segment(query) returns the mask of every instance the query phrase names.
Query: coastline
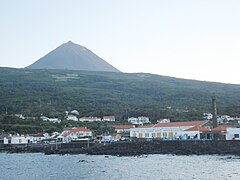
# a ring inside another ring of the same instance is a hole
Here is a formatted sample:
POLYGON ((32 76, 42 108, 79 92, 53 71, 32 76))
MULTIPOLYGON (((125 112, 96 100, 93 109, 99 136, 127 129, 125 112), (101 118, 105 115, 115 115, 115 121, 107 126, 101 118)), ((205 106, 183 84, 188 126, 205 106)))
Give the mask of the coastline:
POLYGON ((171 141, 155 140, 150 141, 132 141, 134 142, 122 141, 108 144, 90 143, 83 142, 79 143, 51 144, 37 144, 15 145, 10 145, 6 146, 0 145, 0 152, 15 153, 45 153, 46 155, 53 154, 77 154, 100 155, 127 156, 133 156, 153 154, 163 154, 186 155, 211 155, 215 154, 220 155, 233 155, 240 156, 240 141, 223 141, 219 140, 195 141, 171 141))

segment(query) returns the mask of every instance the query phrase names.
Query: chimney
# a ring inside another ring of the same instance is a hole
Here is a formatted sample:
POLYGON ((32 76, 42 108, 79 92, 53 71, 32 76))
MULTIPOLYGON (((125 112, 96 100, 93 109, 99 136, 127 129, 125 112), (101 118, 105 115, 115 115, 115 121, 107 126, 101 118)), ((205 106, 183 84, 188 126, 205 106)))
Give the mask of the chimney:
POLYGON ((213 128, 217 127, 218 126, 217 117, 217 112, 216 97, 214 96, 212 96, 212 109, 213 119, 212 120, 213 124, 213 128))

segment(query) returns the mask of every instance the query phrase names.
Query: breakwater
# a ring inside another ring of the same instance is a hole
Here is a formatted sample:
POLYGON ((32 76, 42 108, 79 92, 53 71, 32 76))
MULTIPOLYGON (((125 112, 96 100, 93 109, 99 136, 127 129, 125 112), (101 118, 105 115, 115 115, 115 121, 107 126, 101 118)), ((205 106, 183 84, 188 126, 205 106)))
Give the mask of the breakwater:
POLYGON ((143 141, 135 141, 129 142, 125 141, 121 141, 109 144, 89 143, 75 143, 57 144, 53 144, 36 147, 33 144, 32 146, 12 147, 9 146, 7 150, 9 152, 43 152, 46 154, 78 154, 101 155, 129 156, 131 156, 146 154, 165 154, 188 155, 194 155, 192 154, 201 155, 208 154, 231 155, 235 155, 240 156, 240 141, 226 141, 222 140, 210 141, 167 141, 157 140, 147 141, 141 140, 143 141))

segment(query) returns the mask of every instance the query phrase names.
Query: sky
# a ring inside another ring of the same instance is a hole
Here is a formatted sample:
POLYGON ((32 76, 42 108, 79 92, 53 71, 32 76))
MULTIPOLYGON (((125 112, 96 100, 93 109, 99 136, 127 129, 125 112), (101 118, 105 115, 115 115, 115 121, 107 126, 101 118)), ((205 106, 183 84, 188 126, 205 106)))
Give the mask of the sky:
POLYGON ((131 73, 142 72, 189 79, 238 84, 240 83, 240 0, 234 0, 121 0, 117 1, 111 0, 43 0, 39 1, 27 0, 0 0, 0 67, 9 67, 22 68, 28 66, 60 45, 69 41, 69 40, 86 47, 109 63, 123 72, 131 73))

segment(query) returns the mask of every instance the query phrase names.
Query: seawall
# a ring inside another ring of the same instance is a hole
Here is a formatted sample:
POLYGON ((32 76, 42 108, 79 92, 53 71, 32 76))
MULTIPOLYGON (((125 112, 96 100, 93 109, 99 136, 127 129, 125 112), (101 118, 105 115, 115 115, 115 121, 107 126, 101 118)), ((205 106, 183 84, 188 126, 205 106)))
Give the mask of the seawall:
POLYGON ((146 154, 165 154, 188 155, 194 155, 192 154, 201 155, 208 154, 231 155, 235 155, 240 156, 240 141, 225 141, 221 140, 211 141, 208 140, 204 141, 170 141, 154 140, 150 141, 140 140, 130 142, 126 141, 121 141, 109 144, 89 143, 76 143, 56 144, 52 144, 41 146, 37 146, 33 145, 29 146, 7 146, 7 150, 6 148, 1 149, 10 152, 43 152, 46 154, 78 154, 101 155, 129 156, 131 156, 146 154))
POLYGON ((126 156, 131 155, 152 154, 168 154, 187 155, 191 155, 195 154, 198 155, 208 154, 231 155, 240 155, 240 141, 219 141, 221 140, 215 141, 165 141, 155 140, 153 141, 146 141, 126 142, 122 142, 114 143, 109 145, 92 148, 88 150, 88 154, 97 155, 103 154, 106 155, 115 155, 126 156))

